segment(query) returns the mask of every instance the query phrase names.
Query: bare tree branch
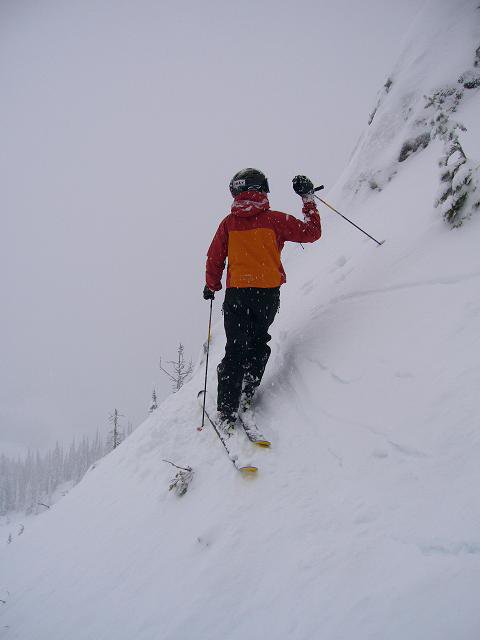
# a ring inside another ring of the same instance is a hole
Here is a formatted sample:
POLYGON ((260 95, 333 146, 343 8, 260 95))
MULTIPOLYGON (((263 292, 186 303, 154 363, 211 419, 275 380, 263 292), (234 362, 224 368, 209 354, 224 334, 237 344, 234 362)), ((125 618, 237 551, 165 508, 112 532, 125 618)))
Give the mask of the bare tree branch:
POLYGON ((179 469, 186 471, 192 471, 192 468, 190 467, 183 467, 179 466, 168 460, 164 459, 161 460, 179 469))
MULTIPOLYGON (((162 365, 162 361, 160 357, 159 363, 159 367, 169 378, 175 382, 176 380, 162 365)), ((171 361, 167 361, 167 364, 171 364, 171 361)))

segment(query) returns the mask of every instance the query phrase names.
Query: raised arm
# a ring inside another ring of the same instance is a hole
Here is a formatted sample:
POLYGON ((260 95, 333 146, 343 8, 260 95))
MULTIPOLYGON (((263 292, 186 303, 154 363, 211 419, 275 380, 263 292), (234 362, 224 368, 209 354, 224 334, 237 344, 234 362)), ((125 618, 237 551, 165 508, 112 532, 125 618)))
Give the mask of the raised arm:
POLYGON ((288 241, 304 243, 313 242, 317 240, 321 237, 321 224, 319 214, 315 203, 307 200, 308 196, 305 196, 303 206, 304 222, 290 215, 286 215, 280 226, 281 230, 281 234, 284 240, 288 241))
POLYGON ((303 222, 291 216, 287 216, 287 219, 282 230, 284 240, 298 242, 313 242, 317 240, 321 237, 321 226, 320 219, 314 198, 314 187, 312 181, 304 175, 296 175, 292 181, 294 190, 298 195, 302 197, 304 220, 303 222))

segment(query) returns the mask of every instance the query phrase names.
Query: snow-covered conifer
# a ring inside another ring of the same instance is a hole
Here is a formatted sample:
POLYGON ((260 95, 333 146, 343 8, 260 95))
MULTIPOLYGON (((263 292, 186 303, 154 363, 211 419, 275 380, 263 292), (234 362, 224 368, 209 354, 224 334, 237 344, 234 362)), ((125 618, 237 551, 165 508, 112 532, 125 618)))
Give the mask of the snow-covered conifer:
POLYGON ((154 387, 152 394, 152 401, 150 406, 148 412, 151 413, 157 409, 158 407, 157 397, 156 393, 156 389, 154 387))
POLYGON ((171 365, 171 371, 169 371, 162 366, 162 361, 160 358, 159 366, 162 371, 169 377, 172 382, 173 393, 177 392, 185 383, 192 373, 193 368, 191 359, 187 364, 184 355, 184 347, 180 342, 177 352, 177 360, 173 361, 168 361, 167 364, 171 365))
POLYGON ((109 434, 110 441, 109 439, 111 449, 117 448, 124 438, 124 435, 120 425, 120 417, 123 417, 123 415, 118 413, 118 409, 115 408, 113 412, 109 417, 109 422, 113 425, 112 429, 109 434))

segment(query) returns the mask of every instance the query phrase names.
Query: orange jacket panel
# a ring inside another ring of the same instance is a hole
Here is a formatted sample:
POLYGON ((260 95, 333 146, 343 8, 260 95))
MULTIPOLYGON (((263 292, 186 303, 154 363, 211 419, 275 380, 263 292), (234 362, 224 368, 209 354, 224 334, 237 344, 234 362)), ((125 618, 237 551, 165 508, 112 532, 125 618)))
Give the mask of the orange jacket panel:
POLYGON ((228 241, 228 271, 230 287, 254 287, 261 288, 278 287, 282 284, 280 254, 275 233, 271 228, 254 228, 256 229, 237 231, 233 230, 229 232, 228 241))
POLYGON ((318 240, 321 235, 320 217, 314 202, 307 202, 303 204, 304 222, 286 213, 270 210, 267 196, 263 193, 252 191, 237 195, 232 206, 232 211, 220 224, 208 250, 206 269, 206 283, 209 290, 216 291, 222 289, 221 280, 227 258, 228 262, 226 287, 244 287, 269 288, 278 287, 287 280, 280 257, 285 241, 308 243, 318 240))

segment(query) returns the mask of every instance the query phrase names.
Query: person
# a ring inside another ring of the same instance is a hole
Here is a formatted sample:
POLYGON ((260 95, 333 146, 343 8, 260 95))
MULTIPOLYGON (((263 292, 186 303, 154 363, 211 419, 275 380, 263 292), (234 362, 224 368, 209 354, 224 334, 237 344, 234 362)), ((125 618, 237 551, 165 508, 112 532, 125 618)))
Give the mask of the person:
POLYGON ((227 339, 224 357, 217 369, 218 380, 217 403, 219 426, 226 435, 233 433, 239 410, 246 410, 250 407, 253 396, 262 379, 271 350, 268 344, 271 338, 268 331, 279 309, 281 285, 286 282, 286 275, 281 262, 281 252, 286 241, 301 243, 314 242, 321 237, 321 222, 314 199, 312 182, 305 176, 296 176, 293 180, 293 189, 302 197, 304 221, 278 211, 271 210, 268 199, 269 187, 267 177, 258 169, 246 168, 235 174, 230 182, 230 191, 234 199, 229 214, 221 222, 208 249, 206 265, 206 283, 203 294, 205 300, 213 300, 216 292, 222 290, 221 280, 227 258, 228 262, 225 297, 223 305, 224 325, 227 339))

